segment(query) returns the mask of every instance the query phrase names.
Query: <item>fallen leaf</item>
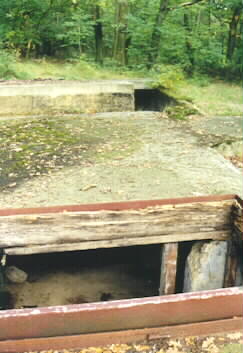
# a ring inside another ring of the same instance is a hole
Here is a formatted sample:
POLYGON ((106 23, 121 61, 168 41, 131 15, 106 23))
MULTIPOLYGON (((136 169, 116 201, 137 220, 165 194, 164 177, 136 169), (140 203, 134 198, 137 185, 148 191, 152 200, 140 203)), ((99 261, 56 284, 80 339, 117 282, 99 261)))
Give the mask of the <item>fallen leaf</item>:
POLYGON ((231 339, 236 340, 242 338, 243 334, 240 332, 237 332, 229 334, 226 336, 231 339))
POLYGON ((10 184, 9 183, 8 187, 11 188, 16 186, 18 184, 15 182, 10 184))
POLYGON ((208 349, 208 347, 212 345, 212 344, 215 340, 215 338, 213 337, 208 337, 204 342, 203 340, 202 348, 204 349, 208 349))
POLYGON ((89 185, 88 185, 81 189, 83 191, 87 191, 93 188, 96 188, 98 186, 95 184, 91 184, 89 185))

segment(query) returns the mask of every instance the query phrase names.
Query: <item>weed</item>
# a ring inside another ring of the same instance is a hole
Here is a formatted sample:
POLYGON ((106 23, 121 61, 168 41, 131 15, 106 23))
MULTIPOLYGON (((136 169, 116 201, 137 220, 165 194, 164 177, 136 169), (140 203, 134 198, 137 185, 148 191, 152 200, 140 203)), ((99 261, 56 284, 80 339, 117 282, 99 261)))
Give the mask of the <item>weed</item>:
POLYGON ((190 97, 197 105, 201 111, 207 115, 222 116, 238 116, 242 115, 243 111, 242 96, 242 90, 241 86, 235 84, 231 84, 219 81, 217 82, 209 82, 204 86, 200 86, 193 81, 187 81, 185 85, 181 86, 179 89, 180 94, 190 97))

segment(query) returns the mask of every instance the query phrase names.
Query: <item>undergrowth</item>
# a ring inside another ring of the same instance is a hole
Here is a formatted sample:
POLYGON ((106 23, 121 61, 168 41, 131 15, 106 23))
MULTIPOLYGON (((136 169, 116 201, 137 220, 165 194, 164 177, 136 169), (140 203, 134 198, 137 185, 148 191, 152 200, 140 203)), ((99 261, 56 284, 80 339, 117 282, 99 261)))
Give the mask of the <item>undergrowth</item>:
MULTIPOLYGON (((238 84, 221 81, 214 81, 209 77, 196 74, 190 79, 187 78, 179 66, 171 65, 156 65, 149 71, 144 68, 137 70, 116 66, 113 62, 105 62, 103 67, 97 65, 83 56, 63 61, 45 58, 37 59, 21 60, 9 51, 4 50, 0 50, 0 80, 19 79, 23 80, 46 79, 79 80, 112 79, 125 79, 148 78, 154 81, 153 86, 161 89, 177 100, 182 100, 195 105, 206 115, 223 115, 228 116, 242 115, 243 111, 242 96, 242 87, 238 84)), ((181 110, 180 106, 177 110, 181 110)))

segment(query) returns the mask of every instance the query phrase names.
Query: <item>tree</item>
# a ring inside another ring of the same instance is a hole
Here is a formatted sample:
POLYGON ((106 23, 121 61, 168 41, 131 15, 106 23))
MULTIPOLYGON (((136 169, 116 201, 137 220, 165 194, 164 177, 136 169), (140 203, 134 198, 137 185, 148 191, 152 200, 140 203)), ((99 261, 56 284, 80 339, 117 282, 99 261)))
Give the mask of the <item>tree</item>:
POLYGON ((237 41, 240 36, 239 30, 240 30, 239 26, 241 17, 242 17, 243 3, 237 3, 233 6, 231 19, 229 25, 228 39, 227 48, 227 58, 228 60, 232 60, 237 43, 237 41))
POLYGON ((102 64, 103 62, 103 26, 101 18, 101 8, 99 4, 98 3, 95 7, 95 50, 95 58, 97 63, 102 64))
POLYGON ((85 54, 101 65, 111 59, 119 65, 140 68, 151 68, 155 65, 172 64, 180 65, 189 74, 196 72, 232 77, 238 75, 242 70, 242 40, 243 24, 242 19, 243 7, 242 0, 106 0, 0 0, 0 22, 1 48, 13 50, 23 57, 36 57, 45 55, 49 56, 72 55, 79 56, 85 54))
POLYGON ((126 65, 127 61, 127 45, 128 21, 127 23, 129 7, 128 2, 127 0, 116 0, 116 20, 114 41, 113 48, 113 58, 121 65, 126 65))
POLYGON ((149 67, 151 67, 156 61, 159 54, 159 47, 161 36, 161 27, 169 11, 169 6, 168 8, 169 2, 171 0, 160 0, 158 13, 157 14, 154 26, 151 37, 151 52, 149 56, 149 67))

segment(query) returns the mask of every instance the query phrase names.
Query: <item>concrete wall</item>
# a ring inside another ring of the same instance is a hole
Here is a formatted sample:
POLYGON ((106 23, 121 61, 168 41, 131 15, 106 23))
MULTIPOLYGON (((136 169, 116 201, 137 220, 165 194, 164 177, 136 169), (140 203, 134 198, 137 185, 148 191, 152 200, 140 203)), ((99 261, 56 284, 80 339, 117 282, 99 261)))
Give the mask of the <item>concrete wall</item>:
POLYGON ((73 82, 61 81, 59 82, 52 82, 42 83, 34 82, 30 84, 21 83, 17 84, 0 85, 0 115, 26 115, 62 113, 90 113, 114 111, 135 111, 134 96, 134 84, 127 82, 113 81, 73 82))

